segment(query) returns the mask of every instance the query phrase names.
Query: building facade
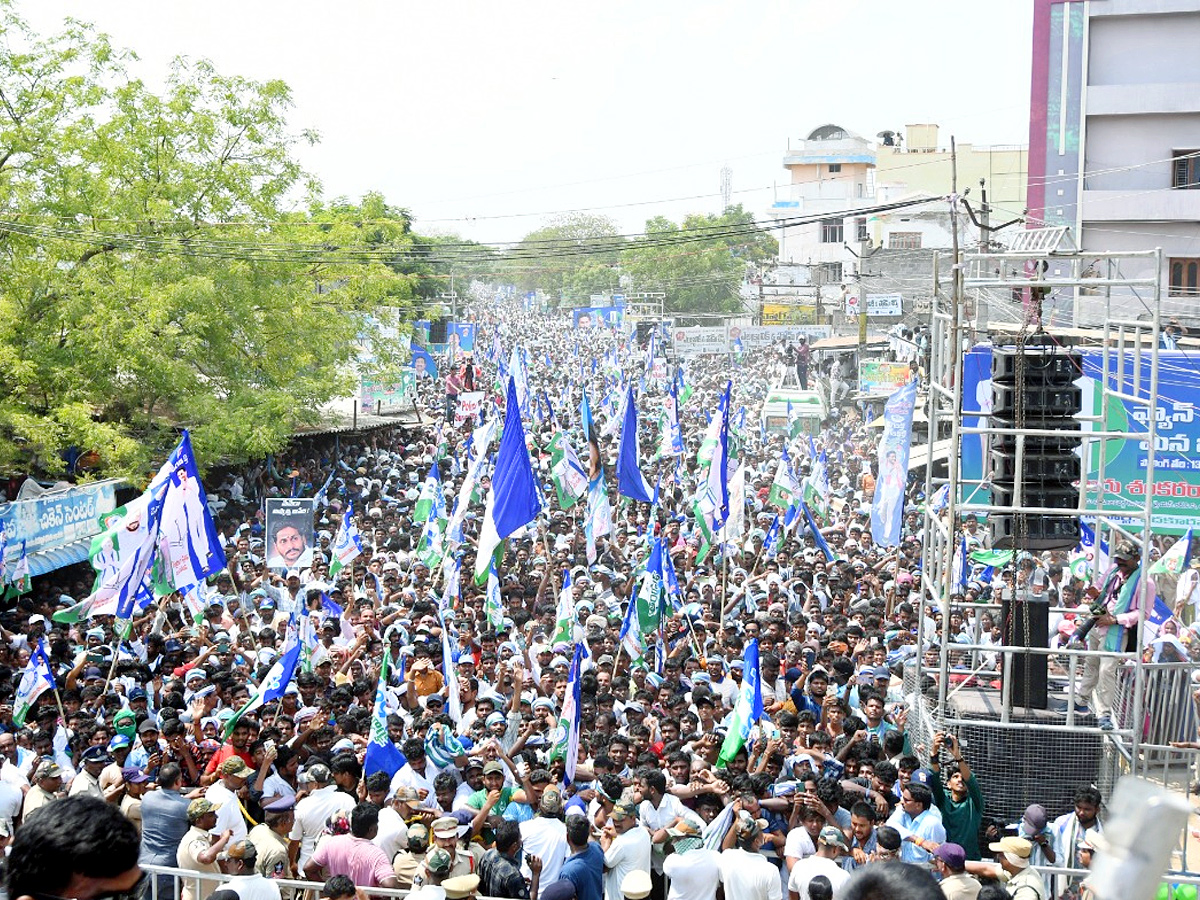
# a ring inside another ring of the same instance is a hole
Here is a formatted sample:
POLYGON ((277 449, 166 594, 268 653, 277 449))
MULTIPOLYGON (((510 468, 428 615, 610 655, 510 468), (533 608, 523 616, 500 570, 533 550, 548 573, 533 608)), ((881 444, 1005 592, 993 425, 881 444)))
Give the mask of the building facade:
MULTIPOLYGON (((1027 204, 1031 225, 1071 226, 1076 245, 1083 250, 1105 251, 1164 250, 1161 278, 1165 313, 1200 326, 1200 52, 1200 0, 1035 0, 1027 204)), ((1145 293, 1131 292, 1122 304, 1129 315, 1146 315, 1145 293)), ((1075 297, 1075 324, 1091 324, 1088 310, 1100 308, 1075 297)), ((1145 277, 1150 271, 1122 271, 1124 277, 1145 277)))

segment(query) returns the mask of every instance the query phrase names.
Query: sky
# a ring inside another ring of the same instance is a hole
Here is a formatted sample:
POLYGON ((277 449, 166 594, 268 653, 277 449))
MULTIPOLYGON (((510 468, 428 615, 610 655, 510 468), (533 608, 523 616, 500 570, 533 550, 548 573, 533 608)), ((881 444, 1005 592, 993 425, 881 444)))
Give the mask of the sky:
POLYGON ((320 180, 327 196, 358 198, 372 190, 413 213, 418 229, 492 242, 514 241, 563 212, 583 211, 612 218, 623 233, 639 233, 648 217, 721 212, 721 168, 732 171, 732 201, 758 213, 770 206, 788 144, 828 121, 868 137, 912 123, 937 123, 945 146, 951 134, 973 144, 1027 144, 1033 0, 984 3, 959 0, 741 0, 648 0, 599 3, 471 2, 212 0, 202 4, 163 0, 15 0, 16 9, 39 31, 53 32, 67 16, 89 21, 139 57, 129 71, 152 86, 161 85, 172 57, 207 58, 224 74, 286 81, 293 90, 292 126, 321 133, 320 145, 297 151, 302 164, 320 180))

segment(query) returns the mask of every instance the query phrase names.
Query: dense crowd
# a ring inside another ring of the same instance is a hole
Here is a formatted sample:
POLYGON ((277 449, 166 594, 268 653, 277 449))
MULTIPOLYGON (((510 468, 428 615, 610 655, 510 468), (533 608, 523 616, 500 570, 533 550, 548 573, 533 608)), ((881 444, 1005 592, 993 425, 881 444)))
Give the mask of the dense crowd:
MULTIPOLYGON (((189 870, 181 880, 158 876, 158 897, 270 900, 295 893, 278 879, 316 880, 331 900, 374 888, 408 888, 415 896, 682 900, 914 896, 1047 898, 1087 892, 1076 878, 1042 876, 1039 864, 1085 869, 1102 832, 1100 793, 1083 785, 1068 809, 1044 809, 1034 798, 1019 823, 993 822, 965 748, 948 732, 917 743, 905 725, 924 685, 905 682, 905 666, 923 654, 935 666, 943 635, 973 646, 1000 642, 995 615, 979 604, 1016 585, 1086 612, 1088 602, 1064 555, 1026 556, 994 572, 972 562, 947 629, 937 608, 921 616, 923 476, 905 484, 902 540, 894 548, 875 545, 868 517, 878 472, 872 415, 844 393, 812 434, 763 428, 760 407, 784 367, 812 366, 813 387, 822 379, 809 350, 782 343, 749 354, 665 361, 666 379, 647 363, 648 350, 605 328, 575 330, 561 317, 490 305, 477 309, 475 353, 447 365, 449 377, 421 382, 421 423, 303 439, 260 465, 218 472, 209 479, 208 498, 229 562, 207 587, 199 617, 176 595, 149 606, 120 640, 105 616, 64 624, 52 618, 89 593, 89 578, 42 577, 3 619, 0 725, 0 834, 14 836, 8 894, 78 898, 142 888, 114 881, 135 862, 189 870), (509 542, 497 568, 501 613, 471 576, 488 480, 461 498, 479 422, 450 422, 460 391, 484 390, 493 418, 507 395, 497 369, 521 346, 529 380, 528 444, 544 491, 544 515, 509 542), (732 453, 745 472, 744 525, 709 546, 692 503, 706 478, 703 439, 727 381, 731 382, 732 453), (559 432, 588 460, 578 409, 588 391, 613 522, 588 562, 585 498, 564 511, 551 481, 550 443, 559 432), (267 558, 289 552, 264 531, 263 500, 322 493, 311 566, 272 572, 267 558), (659 538, 679 580, 678 600, 663 603, 660 628, 637 649, 620 634, 640 587, 653 536, 659 538), (462 557, 460 578, 419 551, 424 522, 414 518, 424 481, 436 465, 449 509, 466 502, 460 542, 448 538, 445 555, 462 557), (654 506, 617 496, 618 399, 629 380, 638 386, 643 473, 659 492, 654 506), (30 846, 87 846, 101 834, 115 843, 85 889, 68 869, 30 875, 30 846), (823 453, 828 479, 813 526, 770 500, 786 445, 798 493, 823 453), (242 711, 278 658, 297 616, 311 629, 303 660, 279 698, 242 711), (11 707, 17 680, 41 639, 58 685, 16 726, 11 707), (726 744, 751 644, 756 652, 764 712, 743 747, 726 744), (682 454, 659 456, 662 401, 671 382, 681 387, 682 454), (331 578, 332 544, 348 507, 363 537, 363 554, 331 578), (580 727, 573 767, 558 753, 560 716, 576 688, 580 727), (372 732, 385 727, 395 770, 363 772, 372 732), (575 618, 564 641, 556 618, 566 602, 575 618), (386 720, 373 719, 381 674, 386 720), (576 645, 587 648, 572 684, 576 645)), ((969 550, 987 550, 986 531, 971 517, 960 526, 969 550)), ((1129 608, 1115 609, 1093 634, 1127 632, 1129 608)), ((1114 673, 1094 671, 1091 687, 1101 716, 1114 673)), ((1132 553, 1116 549, 1118 574, 1132 553)))

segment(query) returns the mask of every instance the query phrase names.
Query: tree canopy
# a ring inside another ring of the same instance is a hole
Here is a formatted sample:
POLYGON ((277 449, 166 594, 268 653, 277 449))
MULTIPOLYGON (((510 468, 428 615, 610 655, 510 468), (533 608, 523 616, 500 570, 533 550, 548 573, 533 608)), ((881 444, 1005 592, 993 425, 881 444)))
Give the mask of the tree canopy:
POLYGON ((629 276, 633 291, 664 291, 667 311, 678 313, 732 313, 740 307, 739 288, 745 277, 748 264, 757 263, 777 255, 778 245, 775 239, 757 227, 752 214, 737 205, 727 208, 722 215, 689 214, 680 225, 660 216, 646 222, 645 234, 622 252, 622 272, 629 276))
POLYGON ((59 35, 36 35, 6 3, 0 5, 5 40, 0 49, 0 430, 0 467, 62 471, 65 450, 93 451, 103 474, 137 474, 175 440, 178 426, 190 426, 198 454, 208 462, 262 455, 278 447, 300 424, 313 422, 321 405, 350 391, 354 359, 366 347, 379 366, 394 364, 402 348, 380 345, 377 322, 412 315, 422 281, 437 274, 414 264, 415 238, 408 214, 372 194, 358 203, 319 200, 319 184, 296 162, 295 145, 316 135, 292 133, 286 118, 292 100, 286 84, 221 75, 206 61, 176 60, 161 94, 126 73, 130 58, 85 24, 69 22, 59 35))

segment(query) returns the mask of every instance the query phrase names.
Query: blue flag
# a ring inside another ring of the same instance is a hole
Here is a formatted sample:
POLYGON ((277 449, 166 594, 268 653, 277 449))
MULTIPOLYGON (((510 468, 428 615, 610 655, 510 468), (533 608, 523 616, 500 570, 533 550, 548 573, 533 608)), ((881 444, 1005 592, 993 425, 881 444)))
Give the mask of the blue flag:
POLYGON ((618 492, 622 495, 641 502, 651 502, 652 498, 649 486, 639 467, 638 423, 636 404, 631 383, 627 389, 624 420, 622 424, 617 462, 618 492))
POLYGON ((385 649, 376 690, 368 743, 365 755, 363 769, 364 777, 379 772, 384 772, 391 777, 406 764, 406 760, 400 749, 389 739, 387 727, 386 689, 389 664, 389 652, 385 649))
POLYGON ((884 430, 878 447, 877 478, 870 516, 872 537, 875 544, 881 547, 894 547, 899 545, 902 530, 909 455, 911 445, 912 423, 916 399, 917 383, 913 382, 894 392, 883 408, 884 430))
POLYGON ((835 560, 836 556, 827 543, 814 520, 810 511, 805 503, 801 500, 800 505, 808 527, 818 548, 825 557, 827 562, 831 562, 835 560))

